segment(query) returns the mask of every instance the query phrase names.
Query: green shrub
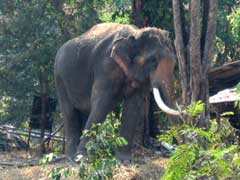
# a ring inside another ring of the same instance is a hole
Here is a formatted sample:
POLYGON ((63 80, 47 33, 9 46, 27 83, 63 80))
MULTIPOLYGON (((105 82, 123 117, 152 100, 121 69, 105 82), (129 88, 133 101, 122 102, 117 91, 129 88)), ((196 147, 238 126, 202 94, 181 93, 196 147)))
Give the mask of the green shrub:
MULTIPOLYGON (((67 178, 74 174, 78 174, 80 179, 87 180, 104 180, 112 178, 114 169, 121 163, 116 157, 117 157, 118 148, 127 145, 127 141, 122 137, 119 136, 120 126, 120 121, 115 117, 115 114, 110 114, 102 124, 94 124, 90 130, 85 130, 82 136, 88 138, 88 142, 86 145, 87 152, 87 156, 81 159, 79 168, 79 172, 75 172, 77 171, 71 167, 64 167, 66 166, 56 167, 52 168, 48 175, 52 180, 59 180, 62 178, 67 178)), ((41 164, 45 167, 46 166, 57 157, 58 152, 54 152, 56 153, 51 153, 47 155, 41 160, 41 164)))
POLYGON ((227 15, 227 17, 231 26, 231 31, 236 41, 239 41, 240 37, 240 8, 235 9, 228 17, 227 15))
MULTIPOLYGON (((231 139, 236 140, 234 130, 231 126, 227 119, 221 119, 220 128, 215 119, 211 121, 211 127, 207 130, 196 127, 194 124, 185 122, 182 126, 173 127, 163 135, 159 136, 159 141, 166 141, 171 143, 173 138, 178 139, 183 139, 184 145, 183 143, 177 146, 172 156, 169 160, 168 166, 162 180, 181 180, 206 179, 210 178, 219 179, 223 179, 227 178, 234 179, 239 179, 240 177, 239 165, 240 161, 240 156, 238 152, 239 150, 238 146, 228 140, 231 139)), ((188 110, 193 108, 193 110, 187 112, 194 112, 193 117, 197 117, 195 109, 200 109, 199 107, 195 108, 194 106, 199 106, 199 103, 193 103, 188 110)), ((198 113, 202 113, 199 110, 198 113)))
POLYGON ((83 136, 84 137, 88 138, 88 143, 86 144, 87 154, 87 158, 83 158, 80 163, 79 176, 81 179, 88 180, 103 180, 112 178, 113 174, 113 170, 118 166, 120 162, 116 159, 118 147, 121 147, 127 145, 127 141, 122 137, 119 136, 119 132, 120 122, 117 118, 112 118, 108 117, 102 124, 95 124, 90 131, 84 131, 83 136))
MULTIPOLYGON (((73 175, 75 172, 73 168, 62 166, 58 166, 60 167, 54 167, 49 171, 48 176, 49 178, 50 176, 51 180, 61 180, 62 177, 67 178, 73 175)), ((54 161, 57 157, 59 153, 60 152, 52 152, 54 153, 50 153, 44 156, 40 161, 40 165, 42 165, 45 169, 49 164, 50 162, 54 161)))

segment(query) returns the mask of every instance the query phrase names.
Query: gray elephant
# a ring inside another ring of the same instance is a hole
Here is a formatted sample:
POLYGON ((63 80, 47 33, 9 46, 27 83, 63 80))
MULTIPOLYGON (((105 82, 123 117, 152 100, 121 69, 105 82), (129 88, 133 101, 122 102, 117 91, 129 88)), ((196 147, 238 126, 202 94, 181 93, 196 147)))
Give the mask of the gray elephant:
POLYGON ((83 129, 90 129, 92 124, 102 122, 108 113, 121 102, 123 101, 123 110, 121 130, 121 135, 127 139, 129 145, 121 151, 123 155, 128 153, 133 143, 134 132, 139 115, 143 113, 142 108, 145 96, 152 90, 156 101, 160 108, 167 113, 174 115, 179 115, 179 112, 168 107, 171 106, 173 91, 173 74, 175 63, 175 56, 173 47, 166 31, 155 28, 148 28, 138 29, 136 26, 128 25, 104 23, 94 26, 84 34, 65 43, 59 50, 55 59, 55 74, 56 88, 61 109, 64 117, 64 121, 66 140, 66 154, 72 157, 76 153, 82 153, 85 151, 86 139, 79 140, 83 129))

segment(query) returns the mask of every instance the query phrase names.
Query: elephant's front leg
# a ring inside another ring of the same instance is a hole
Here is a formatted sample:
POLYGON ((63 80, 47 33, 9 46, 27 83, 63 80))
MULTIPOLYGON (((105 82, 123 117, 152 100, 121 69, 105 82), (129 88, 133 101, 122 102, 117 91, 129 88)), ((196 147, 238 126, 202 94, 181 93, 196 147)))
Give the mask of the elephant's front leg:
MULTIPOLYGON (((91 100, 91 111, 86 124, 85 128, 86 130, 90 130, 93 124, 102 123, 105 119, 108 113, 112 110, 116 103, 116 101, 114 98, 112 87, 112 85, 110 81, 106 81, 100 80, 95 82, 92 89, 91 100)), ((77 154, 85 154, 86 152, 85 145, 86 147, 87 139, 83 137, 78 147, 77 154)))
POLYGON ((131 156, 131 149, 134 143, 133 140, 134 140, 134 136, 136 131, 136 127, 139 121, 143 121, 144 119, 144 95, 142 92, 138 92, 130 97, 126 98, 124 102, 123 113, 122 117, 121 130, 121 136, 122 136, 128 141, 128 145, 120 149, 120 157, 122 160, 127 159, 129 159, 131 156))

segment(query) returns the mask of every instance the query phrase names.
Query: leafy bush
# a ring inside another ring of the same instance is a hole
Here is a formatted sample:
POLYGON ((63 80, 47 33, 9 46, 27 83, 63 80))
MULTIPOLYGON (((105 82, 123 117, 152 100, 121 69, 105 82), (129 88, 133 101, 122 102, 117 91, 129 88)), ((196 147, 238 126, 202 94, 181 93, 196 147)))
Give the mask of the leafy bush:
POLYGON ((235 9, 228 17, 227 17, 230 23, 231 27, 231 31, 233 35, 236 39, 237 42, 240 38, 240 8, 235 9))
MULTIPOLYGON (((51 180, 61 180, 62 177, 67 178, 71 176, 75 173, 74 169, 69 167, 60 166, 58 167, 54 167, 49 171, 48 176, 49 178, 50 176, 51 180)), ((59 153, 57 152, 52 152, 54 153, 50 153, 44 156, 40 161, 40 166, 41 164, 44 168, 48 166, 50 162, 54 161, 57 157, 59 153)))
MULTIPOLYGON (((233 179, 240 179, 240 172, 239 168, 240 156, 238 152, 239 150, 238 146, 229 141, 229 139, 233 139, 236 140, 234 130, 231 126, 227 119, 221 119, 222 123, 220 125, 214 120, 211 121, 211 126, 208 130, 202 129, 197 127, 193 124, 185 122, 183 125, 174 127, 159 137, 159 141, 166 141, 171 143, 173 139, 183 139, 184 144, 179 145, 175 150, 172 157, 170 158, 168 166, 162 180, 180 180, 184 179, 189 180, 202 178, 205 179, 211 178, 218 179, 230 178, 233 179)), ((194 103, 188 109, 199 109, 199 107, 195 108, 194 106, 198 106, 202 103, 194 103)), ((188 111, 189 112, 194 112, 193 117, 197 117, 196 110, 188 111)), ((200 113, 202 111, 197 111, 200 113)))
MULTIPOLYGON (((116 158, 118 149, 120 147, 127 145, 127 141, 122 137, 119 136, 120 125, 120 121, 116 118, 115 114, 110 114, 102 124, 94 124, 90 130, 85 130, 82 136, 88 138, 88 142, 86 145, 87 152, 87 156, 82 158, 80 162, 79 172, 78 172, 80 179, 89 180, 104 180, 112 178, 113 174, 113 170, 120 164, 120 161, 116 158)), ((63 167, 55 167, 49 172, 48 176, 53 180, 59 180, 63 177, 66 178, 72 175, 78 173, 73 168, 67 167, 61 166, 63 167)), ((47 155, 41 160, 41 164, 45 167, 47 165, 57 157, 58 152, 54 153, 51 153, 47 155)))
POLYGON ((86 144, 87 154, 87 158, 83 158, 80 163, 79 176, 81 179, 90 180, 103 180, 111 178, 113 174, 113 170, 118 166, 120 162, 116 158, 118 147, 121 147, 127 145, 127 141, 122 137, 119 136, 119 132, 120 122, 117 118, 112 118, 108 117, 102 124, 95 124, 90 131, 84 131, 83 136, 89 139, 88 143, 86 144))

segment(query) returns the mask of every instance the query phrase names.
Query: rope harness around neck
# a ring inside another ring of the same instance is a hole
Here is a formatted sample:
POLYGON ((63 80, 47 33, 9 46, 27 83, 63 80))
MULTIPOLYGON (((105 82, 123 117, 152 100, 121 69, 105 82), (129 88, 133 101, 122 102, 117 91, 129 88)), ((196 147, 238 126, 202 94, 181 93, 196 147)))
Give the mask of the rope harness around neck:
POLYGON ((128 68, 121 58, 117 56, 116 57, 118 58, 113 58, 116 63, 117 63, 124 73, 127 78, 129 83, 132 88, 134 88, 138 87, 139 83, 134 79, 132 74, 129 72, 128 68))

